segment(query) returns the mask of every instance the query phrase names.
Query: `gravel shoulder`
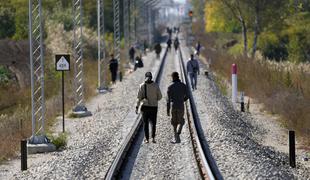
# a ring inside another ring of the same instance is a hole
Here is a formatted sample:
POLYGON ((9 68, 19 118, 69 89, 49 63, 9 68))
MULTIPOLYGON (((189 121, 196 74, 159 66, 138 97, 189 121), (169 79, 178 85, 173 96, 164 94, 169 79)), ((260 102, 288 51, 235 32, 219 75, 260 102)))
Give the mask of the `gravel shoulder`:
MULTIPOLYGON (((212 74, 207 78, 203 75, 198 76, 198 90, 193 92, 201 122, 204 132, 206 140, 208 143, 213 156, 224 179, 310 179, 310 169, 298 162, 296 169, 290 168, 288 162, 288 154, 285 150, 285 146, 287 146, 287 142, 283 141, 287 137, 283 136, 283 129, 272 119, 265 118, 265 122, 260 119, 265 116, 257 112, 253 114, 247 113, 241 113, 237 108, 232 105, 228 98, 223 96, 213 80, 212 72, 208 74, 212 74), (275 149, 271 144, 281 144, 280 149, 275 149), (269 139, 267 144, 265 137, 270 134, 274 137, 269 139), (272 141, 279 141, 281 142, 272 143, 272 141)), ((188 59, 190 51, 186 48, 183 48, 184 59, 188 59)), ((207 70, 202 66, 201 72, 207 70)))
MULTIPOLYGON (((120 84, 119 82, 111 87, 112 91, 105 94, 99 94, 86 104, 87 108, 93 113, 93 116, 84 118, 66 119, 66 129, 69 135, 67 148, 63 151, 50 153, 29 155, 28 160, 28 170, 24 172, 20 172, 20 159, 9 161, 5 164, 0 166, 0 179, 84 179, 88 178, 92 179, 99 178, 103 178, 109 167, 117 151, 133 125, 136 116, 134 112, 135 109, 136 95, 139 85, 144 79, 145 72, 150 70, 154 72, 158 67, 160 61, 155 59, 155 54, 150 53, 144 58, 144 68, 138 70, 126 76, 120 84)), ((61 129, 60 122, 55 125, 55 129, 61 129)))

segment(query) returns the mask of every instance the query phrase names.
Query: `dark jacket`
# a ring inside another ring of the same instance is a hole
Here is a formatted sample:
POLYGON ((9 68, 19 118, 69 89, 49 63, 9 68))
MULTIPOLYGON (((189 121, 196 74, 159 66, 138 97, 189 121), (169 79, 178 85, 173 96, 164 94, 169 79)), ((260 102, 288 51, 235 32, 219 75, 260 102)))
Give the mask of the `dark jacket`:
POLYGON ((156 53, 159 54, 160 54, 162 49, 160 44, 158 44, 160 43, 156 44, 154 48, 156 53))
POLYGON ((172 108, 175 109, 184 109, 184 103, 189 97, 187 89, 187 86, 179 80, 175 80, 168 88, 167 95, 167 111, 170 112, 170 105, 172 102, 172 108))
POLYGON ((129 51, 129 54, 130 58, 134 58, 135 52, 135 51, 134 47, 131 47, 129 51))
POLYGON ((171 46, 172 42, 172 40, 170 39, 168 39, 167 44, 169 46, 171 46))
POLYGON ((111 59, 109 63, 109 70, 112 72, 117 72, 118 70, 118 61, 115 59, 111 59))

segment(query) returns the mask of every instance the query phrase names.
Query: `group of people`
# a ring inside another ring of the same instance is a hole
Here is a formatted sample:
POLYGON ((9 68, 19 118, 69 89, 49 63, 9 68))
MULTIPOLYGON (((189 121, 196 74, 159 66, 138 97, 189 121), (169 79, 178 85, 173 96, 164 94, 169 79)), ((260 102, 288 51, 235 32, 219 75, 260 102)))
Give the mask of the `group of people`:
MULTIPOLYGON (((140 85, 137 98, 136 113, 138 113, 139 108, 141 104, 141 111, 144 124, 145 140, 146 143, 149 143, 149 122, 152 126, 152 142, 156 143, 155 137, 156 135, 156 128, 158 105, 158 101, 162 99, 162 94, 160 89, 158 85, 153 81, 152 72, 147 72, 145 75, 145 81, 140 85)), ((172 79, 172 83, 167 90, 167 116, 171 116, 171 123, 173 127, 174 136, 173 143, 180 143, 180 136, 184 123, 185 125, 184 114, 184 102, 188 100, 189 96, 187 88, 185 84, 181 82, 178 72, 173 72, 171 75, 172 79)), ((200 73, 198 60, 195 58, 194 54, 191 54, 186 66, 188 77, 189 75, 192 90, 197 90, 197 77, 200 73)), ((111 73, 111 79, 113 84, 116 82, 118 69, 118 60, 114 56, 114 54, 111 54, 111 58, 109 62, 109 69, 111 73)), ((129 50, 129 55, 131 62, 135 61, 138 66, 143 67, 142 59, 141 55, 135 57, 136 50, 133 46, 129 50)), ((154 49, 158 59, 162 50, 160 43, 156 43, 154 49)), ((196 50, 195 54, 199 56, 201 46, 199 42, 195 48, 196 50)), ((175 49, 177 50, 179 43, 175 49)), ((175 41, 178 41, 177 37, 175 41)))
MULTIPOLYGON (((173 44, 176 52, 178 50, 180 43, 178 37, 176 37, 173 42, 173 44)), ((172 40, 172 39, 170 36, 167 41, 167 47, 169 51, 171 50, 172 40)))
MULTIPOLYGON (((138 113, 139 108, 141 104, 141 109, 144 126, 145 139, 145 143, 149 143, 149 124, 153 125, 152 126, 152 133, 151 135, 153 143, 156 143, 155 136, 156 138, 156 125, 157 121, 158 101, 162 99, 162 94, 160 89, 158 85, 152 79, 152 73, 148 71, 145 75, 145 82, 141 83, 139 88, 137 98, 136 113, 138 113)), ((180 135, 182 131, 183 125, 185 124, 184 113, 184 102, 188 100, 189 96, 187 86, 180 80, 178 71, 171 74, 172 80, 172 84, 168 87, 167 92, 167 116, 171 116, 171 125, 173 126, 174 138, 171 143, 181 143, 180 135)), ((197 89, 197 74, 199 74, 199 64, 192 53, 190 59, 187 63, 187 72, 191 80, 191 85, 193 90, 197 89)))
MULTIPOLYGON (((158 85, 152 79, 152 73, 148 71, 145 75, 145 82, 141 84, 138 92, 136 110, 137 114, 141 103, 141 109, 144 126, 145 139, 145 143, 149 143, 149 122, 152 126, 152 142, 156 143, 155 136, 156 138, 156 125, 157 121, 158 101, 162 99, 162 94, 160 89, 158 85)), ((184 103, 188 98, 188 92, 185 84, 180 81, 178 72, 172 72, 172 84, 168 87, 167 94, 167 116, 172 115, 171 123, 173 127, 175 140, 174 138, 173 143, 180 143, 180 136, 182 128, 185 123, 184 117, 184 103)))

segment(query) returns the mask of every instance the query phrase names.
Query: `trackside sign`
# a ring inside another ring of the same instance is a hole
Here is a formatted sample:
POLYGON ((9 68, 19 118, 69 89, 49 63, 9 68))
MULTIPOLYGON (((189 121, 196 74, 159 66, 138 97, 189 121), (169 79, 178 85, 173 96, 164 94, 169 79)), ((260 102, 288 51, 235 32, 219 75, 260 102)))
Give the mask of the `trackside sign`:
POLYGON ((60 55, 55 55, 55 63, 56 71, 70 71, 70 55, 66 54, 58 54, 60 55))

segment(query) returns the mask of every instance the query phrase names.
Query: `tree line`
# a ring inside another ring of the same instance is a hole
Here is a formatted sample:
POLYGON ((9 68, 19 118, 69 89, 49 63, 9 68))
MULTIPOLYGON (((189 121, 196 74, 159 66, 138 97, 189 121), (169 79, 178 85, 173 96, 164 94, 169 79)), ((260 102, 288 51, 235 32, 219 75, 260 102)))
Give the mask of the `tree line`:
MULTIPOLYGON (((28 37, 28 0, 1 0, 0 7, 0 39, 5 39, 7 38, 16 40, 27 39, 28 37)), ((45 20, 46 22, 47 18, 63 24, 66 31, 72 30, 73 26, 72 17, 72 0, 42 0, 43 11, 45 20)), ((84 17, 83 21, 85 26, 93 29, 97 28, 97 1, 83 1, 83 13, 84 17)), ((104 0, 104 4, 106 32, 113 32, 113 14, 112 1, 108 0, 104 0)))
MULTIPOLYGON (((254 57, 257 50, 259 50, 265 58, 271 59, 279 61, 284 60, 289 60, 296 63, 303 62, 310 62, 310 1, 306 0, 224 0, 206 0, 204 6, 204 19, 207 32, 213 32, 236 33, 241 35, 240 45, 242 45, 241 52, 246 55, 250 54, 250 56, 254 57)), ((197 0, 194 0, 198 5, 197 0)))

